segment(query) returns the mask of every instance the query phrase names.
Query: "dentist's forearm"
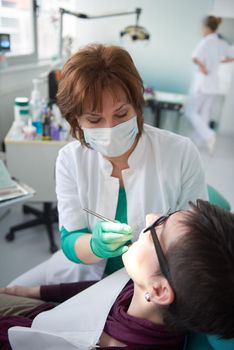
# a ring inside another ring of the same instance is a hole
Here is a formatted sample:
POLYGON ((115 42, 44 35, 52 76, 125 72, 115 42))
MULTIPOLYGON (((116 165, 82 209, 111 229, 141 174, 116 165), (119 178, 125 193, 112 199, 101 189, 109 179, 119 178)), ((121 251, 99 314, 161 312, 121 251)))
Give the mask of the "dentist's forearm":
POLYGON ((90 247, 90 242, 92 235, 93 234, 84 234, 77 239, 75 245, 75 251, 77 256, 83 263, 87 264, 91 264, 96 263, 102 260, 102 258, 100 258, 93 254, 93 253, 90 247))
POLYGON ((234 62, 234 57, 228 57, 224 59, 220 62, 222 63, 225 63, 234 62))
POLYGON ((193 63, 197 64, 199 67, 203 66, 203 63, 198 59, 194 57, 195 58, 192 58, 193 63))
POLYGON ((193 60, 193 62, 199 66, 200 70, 203 74, 208 74, 207 68, 206 68, 205 64, 198 59, 194 57, 193 60))

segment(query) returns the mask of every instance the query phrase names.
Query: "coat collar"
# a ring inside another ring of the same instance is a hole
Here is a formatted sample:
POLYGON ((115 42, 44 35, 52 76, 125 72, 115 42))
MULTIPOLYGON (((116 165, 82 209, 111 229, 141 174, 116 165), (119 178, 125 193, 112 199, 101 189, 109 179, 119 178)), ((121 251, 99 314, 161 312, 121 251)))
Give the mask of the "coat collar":
MULTIPOLYGON (((139 139, 137 144, 134 150, 131 154, 128 159, 129 168, 125 170, 129 170, 134 170, 138 168, 143 159, 145 146, 146 139, 146 135, 144 131, 139 139)), ((112 171, 113 167, 110 161, 105 158, 99 153, 97 152, 98 157, 102 168, 106 174, 106 175, 111 176, 112 171)))

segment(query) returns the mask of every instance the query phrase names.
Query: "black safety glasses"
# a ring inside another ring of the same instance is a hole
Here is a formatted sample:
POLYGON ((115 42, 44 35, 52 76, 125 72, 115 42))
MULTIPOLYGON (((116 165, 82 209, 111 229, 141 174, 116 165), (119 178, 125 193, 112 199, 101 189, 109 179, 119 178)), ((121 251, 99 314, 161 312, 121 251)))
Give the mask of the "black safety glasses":
POLYGON ((152 224, 146 228, 144 229, 143 233, 144 233, 150 230, 152 237, 154 245, 158 259, 161 272, 163 275, 169 282, 171 285, 171 278, 168 263, 162 248, 156 232, 156 227, 157 227, 165 223, 166 221, 173 213, 170 213, 170 209, 166 214, 160 217, 152 224))

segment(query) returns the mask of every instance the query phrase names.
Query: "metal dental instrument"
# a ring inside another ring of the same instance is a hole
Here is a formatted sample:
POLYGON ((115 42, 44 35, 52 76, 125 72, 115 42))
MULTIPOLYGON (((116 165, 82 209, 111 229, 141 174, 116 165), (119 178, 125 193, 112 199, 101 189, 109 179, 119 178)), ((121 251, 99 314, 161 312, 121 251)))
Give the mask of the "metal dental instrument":
POLYGON ((113 223, 117 223, 113 220, 111 220, 91 210, 86 208, 83 208, 83 210, 90 214, 95 216, 107 222, 113 223))

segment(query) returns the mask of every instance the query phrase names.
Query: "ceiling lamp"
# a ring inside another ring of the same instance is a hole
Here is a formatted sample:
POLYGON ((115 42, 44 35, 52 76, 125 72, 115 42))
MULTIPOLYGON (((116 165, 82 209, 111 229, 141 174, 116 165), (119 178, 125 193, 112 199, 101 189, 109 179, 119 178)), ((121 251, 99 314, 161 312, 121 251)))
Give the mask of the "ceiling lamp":
POLYGON ((136 14, 136 24, 134 25, 127 26, 124 30, 120 32, 120 36, 122 37, 126 36, 130 37, 132 41, 134 41, 141 40, 141 41, 150 39, 150 35, 148 31, 143 27, 138 25, 141 12, 142 11, 141 8, 136 8, 135 12, 136 14))
POLYGON ((120 36, 122 37, 126 36, 130 37, 132 41, 143 40, 149 40, 150 36, 150 35, 147 30, 143 27, 138 25, 139 20, 142 10, 141 8, 137 8, 133 11, 129 11, 117 13, 113 13, 96 15, 89 15, 82 13, 78 13, 62 8, 59 9, 60 13, 60 23, 59 46, 59 57, 62 58, 63 35, 63 17, 66 13, 66 15, 71 15, 81 19, 97 19, 109 17, 116 17, 125 15, 136 14, 136 24, 134 25, 127 26, 124 30, 120 32, 120 36))
POLYGON ((144 27, 138 26, 131 25, 133 26, 127 26, 124 31, 122 31, 120 32, 120 36, 123 37, 127 35, 128 36, 133 40, 131 41, 142 40, 148 40, 150 39, 150 35, 149 34, 144 27))

